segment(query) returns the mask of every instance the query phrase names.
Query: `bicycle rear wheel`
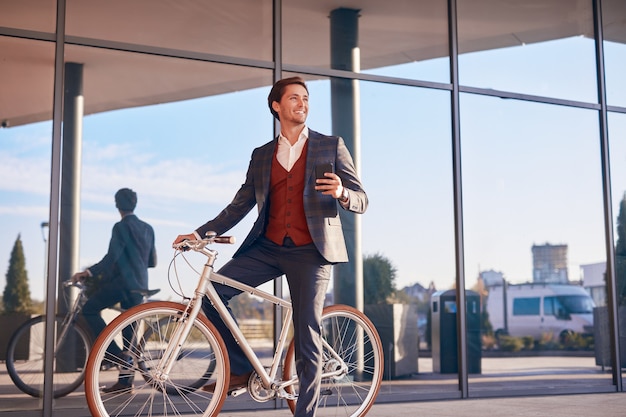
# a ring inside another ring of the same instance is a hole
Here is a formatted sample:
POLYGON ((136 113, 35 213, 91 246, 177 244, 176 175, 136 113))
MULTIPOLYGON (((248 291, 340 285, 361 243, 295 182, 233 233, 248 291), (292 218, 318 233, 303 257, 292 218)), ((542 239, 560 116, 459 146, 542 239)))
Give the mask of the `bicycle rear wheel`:
POLYGON ((88 405, 92 415, 98 417, 129 414, 135 416, 194 415, 207 417, 217 415, 226 397, 230 372, 227 354, 222 338, 212 324, 202 315, 198 316, 189 335, 182 343, 181 350, 168 373, 159 362, 169 345, 170 336, 184 323, 183 314, 186 306, 178 303, 168 302, 148 302, 134 307, 121 314, 107 326, 95 342, 87 364, 85 380, 85 392, 88 405), (120 369, 128 369, 127 364, 107 353, 107 348, 114 342, 120 347, 125 346, 132 358, 131 371, 134 375, 139 374, 142 378, 134 378, 133 389, 115 393, 105 393, 101 389, 115 384, 118 380, 118 372, 112 372, 101 366, 106 360, 119 364, 120 369), (200 384, 216 382, 215 393, 197 390, 200 384), (124 341, 124 330, 128 326, 132 331, 132 339, 124 341))
MULTIPOLYGON (((323 350, 323 372, 318 409, 315 415, 319 417, 340 415, 353 417, 364 416, 372 406, 378 394, 382 380, 384 363, 382 344, 374 326, 364 314, 352 307, 341 305, 333 305, 324 309, 322 317, 322 337, 325 342, 323 350)), ((292 340, 286 353, 283 380, 288 380, 296 377, 295 358, 295 346, 292 340)), ((289 394, 297 394, 298 387, 296 383, 286 389, 289 394)), ((296 400, 287 399, 291 412, 295 412, 296 400)))
MULTIPOLYGON (((11 337, 7 347, 6 367, 11 379, 18 388, 25 393, 35 397, 43 396, 44 366, 45 316, 38 316, 29 320, 19 327, 11 337)), ((91 342, 90 334, 77 323, 64 324, 64 316, 56 316, 55 321, 55 340, 53 371, 53 394, 55 398, 64 396, 72 392, 82 383, 91 342)))

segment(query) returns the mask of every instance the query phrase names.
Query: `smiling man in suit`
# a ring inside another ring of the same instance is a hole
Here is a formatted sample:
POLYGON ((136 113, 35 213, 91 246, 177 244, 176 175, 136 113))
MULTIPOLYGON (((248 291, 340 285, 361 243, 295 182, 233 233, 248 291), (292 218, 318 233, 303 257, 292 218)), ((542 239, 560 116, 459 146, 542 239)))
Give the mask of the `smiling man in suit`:
MULTIPOLYGON (((231 260, 220 269, 220 273, 255 287, 285 274, 294 308, 293 312, 296 368, 300 383, 295 417, 311 417, 315 415, 320 394, 321 366, 321 315, 333 263, 349 262, 339 213, 341 209, 363 214, 368 204, 368 199, 359 179, 351 156, 341 137, 324 135, 309 129, 305 124, 309 110, 308 89, 302 77, 291 77, 276 82, 269 93, 268 102, 271 113, 280 123, 280 136, 253 151, 245 181, 230 204, 215 218, 198 227, 192 234, 179 235, 174 242, 203 237, 210 231, 222 234, 237 225, 256 204, 259 215, 250 232, 231 260)), ((223 336, 230 356, 231 370, 230 389, 245 387, 253 368, 211 304, 206 298, 202 308, 223 336)), ((215 285, 225 303, 240 292, 231 288, 215 285)), ((208 385, 204 389, 211 392, 215 386, 208 385)))

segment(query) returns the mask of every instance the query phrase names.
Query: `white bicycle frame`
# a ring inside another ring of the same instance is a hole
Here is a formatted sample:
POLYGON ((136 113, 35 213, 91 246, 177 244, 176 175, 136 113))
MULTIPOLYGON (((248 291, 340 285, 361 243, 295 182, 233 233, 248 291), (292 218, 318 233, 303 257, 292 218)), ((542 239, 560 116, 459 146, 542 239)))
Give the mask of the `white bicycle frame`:
MULTIPOLYGON (((271 389, 279 393, 282 398, 295 399, 293 395, 287 393, 283 388, 297 383, 297 378, 292 378, 287 381, 282 381, 277 385, 276 380, 281 361, 282 353, 285 347, 293 312, 292 304, 288 301, 215 272, 213 266, 218 254, 216 250, 207 248, 208 240, 186 241, 178 247, 188 247, 207 256, 198 285, 194 292, 194 297, 189 302, 181 320, 182 324, 177 327, 163 356, 160 361, 158 369, 162 370, 163 376, 168 375, 175 363, 183 343, 191 330, 193 324, 201 310, 203 296, 207 296, 251 363, 266 389, 271 389), (213 284, 214 282, 231 287, 261 298, 283 308, 285 312, 280 335, 274 353, 271 366, 268 373, 250 346, 235 320, 224 305, 213 284)), ((347 371, 347 366, 330 345, 324 340, 324 345, 341 366, 330 371, 325 370, 321 377, 337 377, 347 371)), ((243 389, 233 391, 231 395, 236 396, 247 390, 243 389)))

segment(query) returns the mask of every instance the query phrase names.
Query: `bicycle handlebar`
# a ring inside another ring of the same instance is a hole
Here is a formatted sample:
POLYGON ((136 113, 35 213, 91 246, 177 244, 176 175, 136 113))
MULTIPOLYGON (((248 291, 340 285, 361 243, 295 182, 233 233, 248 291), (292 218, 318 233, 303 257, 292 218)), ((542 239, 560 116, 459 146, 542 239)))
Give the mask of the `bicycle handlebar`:
POLYGON ((231 244, 235 243, 235 236, 218 236, 213 232, 206 232, 207 237, 203 239, 195 240, 185 240, 181 242, 172 244, 172 247, 177 250, 184 250, 189 249, 196 250, 200 250, 207 245, 212 243, 231 244))
POLYGON ((63 281, 63 286, 66 287, 71 287, 73 286, 79 289, 79 290, 83 290, 85 286, 85 284, 84 283, 79 281, 75 282, 70 281, 72 280, 66 280, 68 281, 63 281))

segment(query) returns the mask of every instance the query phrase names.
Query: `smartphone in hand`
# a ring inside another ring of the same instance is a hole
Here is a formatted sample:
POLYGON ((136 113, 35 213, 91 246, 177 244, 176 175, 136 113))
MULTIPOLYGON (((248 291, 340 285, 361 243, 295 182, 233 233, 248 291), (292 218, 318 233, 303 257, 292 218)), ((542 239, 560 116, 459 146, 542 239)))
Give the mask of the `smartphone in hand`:
POLYGON ((323 174, 327 172, 334 173, 334 167, 332 163, 323 163, 325 164, 320 164, 315 166, 316 179, 324 179, 328 178, 323 174))

